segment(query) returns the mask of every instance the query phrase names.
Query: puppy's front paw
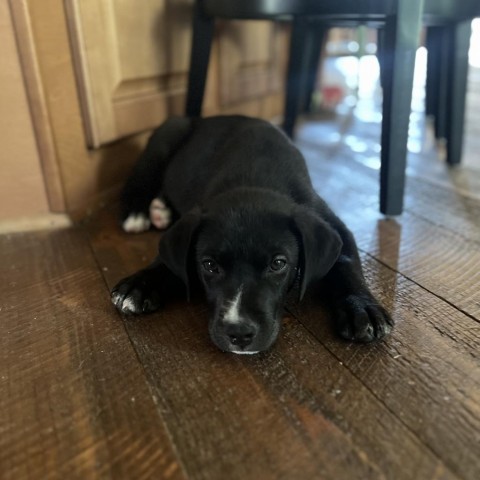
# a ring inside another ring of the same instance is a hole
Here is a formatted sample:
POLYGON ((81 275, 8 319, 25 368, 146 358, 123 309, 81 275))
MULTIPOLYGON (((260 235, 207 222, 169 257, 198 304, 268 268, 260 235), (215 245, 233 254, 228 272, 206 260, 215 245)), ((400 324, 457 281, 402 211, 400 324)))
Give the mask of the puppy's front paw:
POLYGON ((113 304, 122 312, 126 314, 139 314, 152 312, 158 309, 162 305, 162 301, 159 291, 148 282, 146 277, 141 272, 126 278, 119 282, 113 289, 111 293, 111 299, 113 304))
POLYGON ((368 342, 380 339, 389 333, 393 327, 393 321, 387 311, 377 302, 373 296, 365 295, 349 295, 336 305, 335 314, 335 320, 338 333, 344 338, 351 341, 368 342))

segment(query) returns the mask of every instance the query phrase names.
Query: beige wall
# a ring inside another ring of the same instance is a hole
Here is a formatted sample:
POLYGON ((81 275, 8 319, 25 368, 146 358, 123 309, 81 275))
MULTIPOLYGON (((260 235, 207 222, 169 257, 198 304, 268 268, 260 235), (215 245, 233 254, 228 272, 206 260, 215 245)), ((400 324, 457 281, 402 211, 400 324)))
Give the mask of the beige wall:
POLYGON ((44 185, 43 178, 22 75, 9 8, 7 0, 0 0, 0 48, 1 52, 0 71, 0 220, 10 219, 25 216, 47 213, 49 209, 44 185))

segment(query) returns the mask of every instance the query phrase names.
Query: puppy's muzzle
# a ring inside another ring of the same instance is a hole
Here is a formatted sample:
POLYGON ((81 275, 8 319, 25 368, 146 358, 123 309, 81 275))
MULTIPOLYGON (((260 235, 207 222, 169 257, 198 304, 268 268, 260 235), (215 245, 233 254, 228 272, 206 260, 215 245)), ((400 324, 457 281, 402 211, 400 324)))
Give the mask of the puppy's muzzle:
POLYGON ((246 317, 239 318, 237 322, 226 321, 222 318, 213 318, 210 323, 209 328, 210 335, 213 342, 217 347, 226 352, 241 354, 255 354, 268 349, 273 343, 277 337, 280 329, 280 321, 263 319, 263 321, 255 321, 250 317, 246 317))
POLYGON ((224 334, 231 347, 231 351, 238 351, 239 348, 242 352, 253 343, 258 332, 258 329, 255 325, 248 322, 244 322, 236 324, 225 324, 223 328, 224 334))
POLYGON ((279 330, 279 322, 273 312, 261 311, 254 303, 258 292, 254 291, 254 299, 249 294, 249 289, 239 286, 233 295, 229 295, 227 300, 221 299, 215 308, 215 313, 209 324, 209 331, 213 343, 223 351, 240 354, 254 354, 268 349, 277 337, 279 330))
POLYGON ((246 319, 239 319, 236 322, 226 321, 222 318, 212 318, 209 330, 212 341, 217 347, 226 352, 245 354, 254 354, 262 350, 261 345, 262 342, 260 338, 259 327, 253 322, 246 319))

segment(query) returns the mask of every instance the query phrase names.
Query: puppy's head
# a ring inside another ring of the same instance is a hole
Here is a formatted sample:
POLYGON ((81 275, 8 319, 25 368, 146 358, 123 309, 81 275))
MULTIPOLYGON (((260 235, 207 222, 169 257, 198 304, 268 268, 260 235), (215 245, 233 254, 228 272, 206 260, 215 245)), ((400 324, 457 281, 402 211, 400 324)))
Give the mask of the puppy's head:
POLYGON ((288 199, 276 194, 261 192, 250 192, 246 197, 244 192, 240 198, 235 198, 235 194, 226 196, 211 204, 203 211, 195 210, 180 219, 163 237, 160 244, 160 256, 167 266, 189 286, 191 271, 195 271, 204 287, 207 297, 213 308, 209 326, 209 332, 212 340, 221 350, 242 354, 251 354, 266 350, 272 345, 279 333, 285 297, 297 277, 301 278, 300 297, 304 292, 311 278, 324 276, 334 264, 340 252, 341 240, 331 227, 309 210, 295 205, 288 199), (190 261, 194 263, 194 268, 189 268, 190 261))

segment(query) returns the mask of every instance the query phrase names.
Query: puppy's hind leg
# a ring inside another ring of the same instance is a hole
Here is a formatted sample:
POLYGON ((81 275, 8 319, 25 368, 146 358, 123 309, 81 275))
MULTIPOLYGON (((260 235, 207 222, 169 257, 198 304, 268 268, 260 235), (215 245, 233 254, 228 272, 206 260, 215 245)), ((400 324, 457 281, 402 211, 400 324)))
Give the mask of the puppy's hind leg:
POLYGON ((121 197, 121 216, 122 228, 128 232, 140 232, 149 229, 151 224, 159 228, 166 228, 170 220, 169 210, 165 208, 159 218, 159 202, 165 203, 158 194, 161 189, 165 171, 171 158, 175 152, 179 148, 190 132, 192 123, 191 119, 180 117, 175 117, 168 120, 153 132, 144 151, 141 155, 124 187, 121 197))

